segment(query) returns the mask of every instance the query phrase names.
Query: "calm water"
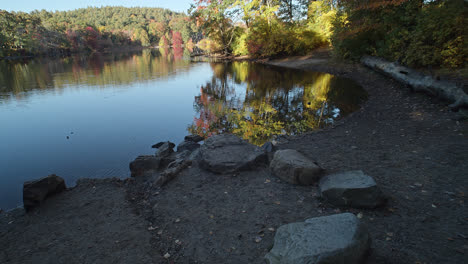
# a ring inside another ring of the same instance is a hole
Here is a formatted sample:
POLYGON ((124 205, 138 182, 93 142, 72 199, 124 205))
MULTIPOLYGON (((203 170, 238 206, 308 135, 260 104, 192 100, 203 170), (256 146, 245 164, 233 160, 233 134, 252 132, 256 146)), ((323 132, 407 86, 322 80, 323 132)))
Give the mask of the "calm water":
POLYGON ((349 80, 322 73, 308 73, 264 66, 245 62, 224 63, 192 62, 183 55, 183 51, 146 50, 138 54, 98 55, 51 60, 43 59, 21 62, 0 62, 0 208, 12 208, 22 203, 22 185, 24 181, 42 177, 54 173, 65 178, 67 185, 72 186, 80 177, 129 177, 128 165, 136 156, 155 152, 150 147, 153 143, 169 140, 179 144, 188 133, 196 133, 206 136, 223 131, 231 131, 260 146, 275 134, 294 134, 321 127, 357 109, 367 95, 361 88, 349 80))

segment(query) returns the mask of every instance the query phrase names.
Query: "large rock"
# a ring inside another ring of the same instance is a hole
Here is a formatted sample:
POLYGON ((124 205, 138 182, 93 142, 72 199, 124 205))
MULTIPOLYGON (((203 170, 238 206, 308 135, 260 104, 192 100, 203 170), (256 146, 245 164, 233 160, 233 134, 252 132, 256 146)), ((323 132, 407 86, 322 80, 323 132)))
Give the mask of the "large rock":
POLYGON ((28 211, 38 205, 48 197, 54 194, 61 192, 66 189, 66 187, 64 179, 54 174, 45 177, 37 180, 29 181, 25 182, 23 186, 23 202, 25 210, 28 211))
POLYGON ((230 134, 222 134, 213 136, 207 139, 200 149, 199 158, 199 163, 202 168, 217 173, 226 174, 244 170, 252 169, 261 164, 266 163, 267 159, 266 153, 260 147, 250 144, 234 135, 230 134))
POLYGON ((130 163, 129 168, 130 166, 131 176, 133 177, 143 175, 145 172, 152 171, 159 169, 161 162, 161 158, 150 155, 141 155, 143 156, 138 156, 134 161, 130 163))
POLYGON ((293 184, 308 185, 314 184, 318 182, 324 170, 314 162, 309 159, 302 154, 295 150, 289 149, 284 150, 280 150, 275 152, 273 159, 270 163, 270 168, 274 175, 283 180, 293 184))
POLYGON ((354 215, 350 213, 339 214, 308 219, 304 222, 294 223, 284 225, 278 228, 274 240, 274 245, 270 252, 265 257, 270 264, 303 264, 307 263, 322 264, 347 264, 362 263, 370 246, 370 238, 366 226, 354 215))
POLYGON ((323 198, 330 203, 337 206, 347 206, 359 208, 374 208, 381 205, 386 201, 380 189, 373 178, 365 174, 361 170, 356 171, 350 171, 329 175, 321 179, 319 185, 319 189, 323 198))
POLYGON ((182 141, 177 147, 177 152, 181 152, 186 150, 191 152, 199 148, 200 146, 201 145, 193 141, 182 141))

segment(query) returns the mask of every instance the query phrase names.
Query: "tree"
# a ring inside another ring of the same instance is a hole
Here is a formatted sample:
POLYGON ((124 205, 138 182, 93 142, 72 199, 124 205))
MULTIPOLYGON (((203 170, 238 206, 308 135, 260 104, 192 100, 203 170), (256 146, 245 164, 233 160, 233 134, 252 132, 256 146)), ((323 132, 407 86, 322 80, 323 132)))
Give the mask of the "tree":
POLYGON ((237 8, 233 10, 235 0, 216 1, 206 0, 198 0, 196 6, 192 6, 189 12, 196 22, 207 36, 220 44, 224 53, 229 53, 231 49, 230 46, 233 40, 234 34, 234 27, 232 17, 238 12, 237 8))
POLYGON ((172 45, 175 47, 181 47, 183 46, 183 42, 182 37, 180 32, 174 32, 173 30, 172 39, 172 45))

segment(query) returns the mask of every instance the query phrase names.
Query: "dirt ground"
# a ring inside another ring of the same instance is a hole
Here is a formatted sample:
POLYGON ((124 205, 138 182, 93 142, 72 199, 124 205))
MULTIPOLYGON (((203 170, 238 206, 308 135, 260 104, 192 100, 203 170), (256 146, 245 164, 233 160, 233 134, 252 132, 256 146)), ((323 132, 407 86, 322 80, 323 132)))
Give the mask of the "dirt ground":
POLYGON ((328 72, 355 80, 367 90, 369 98, 361 109, 324 130, 281 139, 278 147, 296 149, 317 162, 328 172, 359 169, 374 177, 389 199, 385 207, 373 210, 336 208, 321 201, 315 186, 296 186, 282 182, 271 175, 267 167, 231 175, 217 175, 201 170, 194 164, 162 188, 153 187, 149 178, 136 178, 123 182, 109 181, 94 185, 102 192, 95 192, 92 184, 82 185, 48 201, 32 215, 15 215, 3 213, 0 218, 0 263, 264 263, 263 256, 272 248, 275 229, 284 224, 345 211, 357 214, 367 223, 372 241, 372 246, 367 263, 468 263, 468 211, 465 206, 468 181, 468 123, 463 115, 447 108, 446 103, 422 94, 414 94, 406 87, 357 64, 344 64, 330 60, 326 53, 314 56, 269 62, 267 63, 316 71, 328 72))

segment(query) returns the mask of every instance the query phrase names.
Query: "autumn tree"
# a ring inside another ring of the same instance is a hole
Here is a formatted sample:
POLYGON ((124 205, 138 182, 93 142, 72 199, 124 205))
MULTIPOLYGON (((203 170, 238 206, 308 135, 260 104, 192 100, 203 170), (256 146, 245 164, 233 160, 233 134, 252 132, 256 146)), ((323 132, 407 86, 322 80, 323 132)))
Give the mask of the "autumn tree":
POLYGON ((229 53, 231 49, 230 46, 234 37, 234 27, 232 19, 238 11, 237 9, 232 10, 233 4, 237 1, 233 0, 216 1, 208 0, 196 0, 196 4, 192 6, 189 12, 198 25, 202 29, 206 36, 207 36, 220 44, 224 53, 229 53))
POLYGON ((172 34, 172 45, 175 47, 181 47, 183 46, 183 42, 182 37, 180 32, 177 32, 173 31, 172 34))

